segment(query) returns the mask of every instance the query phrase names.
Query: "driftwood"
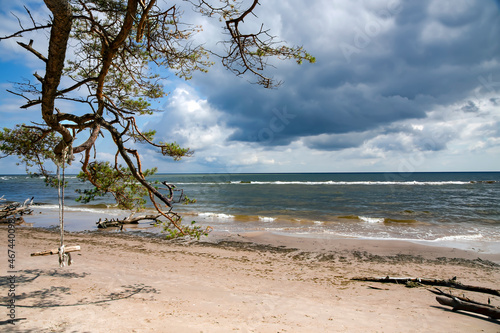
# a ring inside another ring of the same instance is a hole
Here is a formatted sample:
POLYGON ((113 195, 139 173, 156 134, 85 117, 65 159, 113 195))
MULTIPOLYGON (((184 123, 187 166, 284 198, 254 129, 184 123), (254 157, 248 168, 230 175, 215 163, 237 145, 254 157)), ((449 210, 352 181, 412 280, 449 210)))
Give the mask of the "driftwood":
POLYGON ((106 218, 103 222, 101 218, 96 224, 98 228, 116 227, 120 227, 124 225, 125 224, 138 224, 140 221, 145 220, 156 220, 161 216, 160 214, 154 215, 147 215, 139 216, 135 217, 132 213, 132 215, 126 218, 122 219, 113 219, 109 220, 106 218))
MULTIPOLYGON (((50 249, 52 250, 41 251, 39 252, 31 253, 31 256, 39 256, 54 255, 59 253, 59 249, 50 249)), ((80 251, 80 246, 65 246, 64 248, 64 252, 66 253, 71 252, 80 251)))
MULTIPOLYGON (((451 292, 448 294, 437 288, 434 289, 436 290, 429 289, 427 290, 437 295, 449 297, 454 298, 456 298, 463 301, 476 304, 478 305, 482 305, 486 306, 493 307, 492 305, 488 304, 486 304, 474 301, 464 295, 463 297, 456 295, 452 295, 451 292)), ((488 302, 490 302, 490 300, 488 297, 488 302)))
POLYGON ((476 313, 484 315, 493 319, 500 319, 500 309, 490 305, 484 304, 479 304, 476 302, 469 302, 454 296, 448 295, 440 295, 436 296, 436 300, 442 305, 453 307, 452 311, 458 311, 458 310, 476 313))
MULTIPOLYGON (((31 214, 34 211, 29 207, 32 205, 34 196, 30 199, 28 199, 23 203, 16 202, 3 205, 0 206, 0 223, 10 223, 14 218, 14 221, 22 220, 22 216, 31 214)), ((4 200, 2 195, 0 199, 4 200)))
POLYGON ((471 291, 489 294, 497 296, 500 296, 500 290, 487 288, 468 285, 465 285, 457 281, 455 277, 451 279, 447 280, 443 280, 422 278, 392 278, 388 276, 380 278, 370 277, 357 277, 350 279, 357 281, 375 282, 386 283, 391 283, 402 284, 415 283, 423 285, 437 286, 441 286, 450 287, 463 290, 471 291))

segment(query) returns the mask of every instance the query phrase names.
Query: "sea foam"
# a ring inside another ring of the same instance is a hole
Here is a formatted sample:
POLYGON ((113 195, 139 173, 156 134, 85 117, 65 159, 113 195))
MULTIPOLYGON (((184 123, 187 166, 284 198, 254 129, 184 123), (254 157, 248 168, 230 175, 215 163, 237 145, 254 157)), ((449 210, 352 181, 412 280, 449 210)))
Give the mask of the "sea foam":
POLYGON ((267 217, 259 216, 258 219, 259 217, 259 221, 269 223, 269 222, 273 222, 277 219, 272 217, 267 217))
POLYGON ((385 218, 379 218, 371 217, 359 216, 358 219, 364 222, 371 223, 381 223, 385 222, 385 218))
POLYGON ((236 216, 233 215, 221 213, 216 213, 207 212, 203 213, 198 213, 198 217, 199 216, 203 218, 210 218, 227 219, 232 219, 236 216))

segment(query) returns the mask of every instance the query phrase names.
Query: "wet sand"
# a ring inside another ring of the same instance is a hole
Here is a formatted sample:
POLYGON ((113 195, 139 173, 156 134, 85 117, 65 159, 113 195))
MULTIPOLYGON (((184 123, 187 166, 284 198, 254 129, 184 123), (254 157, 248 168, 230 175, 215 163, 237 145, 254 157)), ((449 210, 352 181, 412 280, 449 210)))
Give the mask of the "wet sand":
MULTIPOLYGON (((8 276, 15 275, 15 314, 18 321, 13 325, 2 321, 0 329, 12 332, 500 332, 500 324, 483 316, 452 311, 439 305, 426 287, 409 288, 399 285, 352 281, 353 277, 383 276, 447 279, 456 276, 461 283, 498 289, 500 282, 500 255, 460 250, 452 247, 440 248, 399 241, 374 241, 351 239, 326 240, 281 236, 263 232, 239 234, 214 233, 201 242, 172 242, 157 238, 146 238, 115 232, 70 233, 65 235, 66 245, 81 245, 81 251, 73 253, 74 265, 59 269, 57 256, 31 257, 29 253, 59 247, 59 233, 33 228, 17 228, 15 235, 15 274, 9 273, 7 253, 7 227, 1 226, 0 231, 2 260, 0 298, 4 313, 0 320, 8 320, 9 285, 8 276)), ((500 297, 476 293, 459 291, 477 301, 500 305, 500 297)))

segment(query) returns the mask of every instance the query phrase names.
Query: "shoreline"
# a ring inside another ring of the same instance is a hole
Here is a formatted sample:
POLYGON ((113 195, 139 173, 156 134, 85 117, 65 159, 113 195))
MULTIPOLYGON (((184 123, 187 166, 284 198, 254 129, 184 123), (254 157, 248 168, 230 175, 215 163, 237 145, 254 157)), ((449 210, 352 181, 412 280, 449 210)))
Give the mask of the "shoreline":
MULTIPOLYGON (((448 279, 456 276, 461 283, 496 288, 500 279, 500 265, 491 262, 488 255, 462 250, 430 247, 402 242, 381 242, 344 239, 332 243, 260 232, 239 234, 215 233, 201 242, 168 241, 157 237, 144 237, 124 233, 82 232, 65 234, 65 245, 81 245, 81 251, 72 253, 75 263, 69 267, 59 268, 57 256, 31 257, 30 253, 59 247, 59 232, 34 228, 16 228, 16 315, 20 320, 10 327, 12 332, 117 332, 160 332, 166 330, 174 332, 351 332, 355 331, 372 332, 469 332, 473 331, 498 332, 500 323, 480 316, 451 311, 439 305, 427 289, 367 282, 355 282, 350 279, 359 276, 391 276, 448 279)), ((500 297, 468 292, 463 294, 479 302, 490 298, 493 305, 500 305, 500 297)), ((0 287, 0 304, 5 304, 9 286, 3 283, 0 287)), ((7 227, 0 227, 0 238, 7 239, 7 227)), ((0 241, 0 253, 7 253, 7 244, 0 241)), ((6 257, 0 266, 5 273, 6 257)))
MULTIPOLYGON (((303 252, 325 253, 347 251, 360 251, 379 256, 395 256, 399 255, 416 256, 426 259, 431 259, 440 257, 447 258, 455 258, 469 260, 473 260, 478 258, 495 263, 500 265, 500 253, 491 253, 466 250, 456 247, 441 246, 437 244, 428 245, 415 241, 388 239, 339 238, 332 238, 326 239, 311 237, 303 237, 290 234, 285 235, 268 232, 257 231, 257 232, 236 233, 236 234, 216 232, 212 235, 213 241, 218 242, 222 241, 245 242, 253 243, 259 245, 267 245, 273 247, 279 247, 287 249, 296 249, 303 252)), ((206 241, 210 241, 210 234, 206 241)))
MULTIPOLYGON (((218 218, 219 214, 212 215, 208 218, 191 213, 185 214, 186 220, 195 219, 200 226, 212 226, 216 229, 212 232, 220 235, 233 234, 271 233, 277 237, 281 236, 302 239, 309 239, 325 243, 348 240, 357 240, 367 242, 401 242, 429 247, 439 247, 469 251, 495 256, 494 262, 500 263, 500 242, 466 237, 459 235, 429 239, 386 238, 366 235, 352 236, 336 233, 326 229, 322 233, 317 231, 307 231, 301 232, 300 226, 295 230, 287 230, 287 226, 281 226, 280 222, 275 223, 249 224, 247 222, 235 223, 227 225, 228 221, 224 218, 218 218)), ((112 209, 94 211, 71 208, 65 211, 65 230, 71 232, 97 232, 95 222, 101 218, 122 218, 128 215, 125 211, 112 209)), ((24 216, 26 222, 25 227, 41 228, 51 229, 58 226, 58 212, 40 208, 35 206, 33 215, 24 216)), ((125 231, 136 234, 151 233, 161 236, 160 228, 151 226, 147 221, 139 224, 124 225, 125 231)), ((109 228, 106 232, 114 233, 117 229, 109 228)))

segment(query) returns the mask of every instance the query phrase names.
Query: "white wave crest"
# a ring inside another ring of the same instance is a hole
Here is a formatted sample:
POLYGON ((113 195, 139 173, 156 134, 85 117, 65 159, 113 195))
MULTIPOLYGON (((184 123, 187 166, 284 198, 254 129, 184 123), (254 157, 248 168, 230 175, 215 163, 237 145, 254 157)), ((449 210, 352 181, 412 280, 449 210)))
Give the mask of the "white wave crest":
POLYGON ((238 181, 234 181, 229 184, 238 184, 271 185, 404 185, 408 186, 415 185, 433 185, 437 186, 442 185, 459 185, 470 184, 470 182, 460 181, 393 181, 248 181, 244 182, 238 181))
POLYGON ((245 181, 239 181, 217 182, 185 182, 175 183, 179 186, 186 185, 215 185, 219 186, 228 185, 331 185, 335 186, 358 185, 381 185, 404 186, 421 186, 426 185, 430 186, 453 185, 460 185, 471 184, 471 181, 245 181))
POLYGON ((277 219, 272 217, 267 217, 259 216, 258 219, 259 217, 259 221, 269 223, 269 222, 273 222, 277 219))
POLYGON ((220 213, 214 213, 207 212, 203 213, 198 213, 198 217, 199 216, 203 218, 210 218, 227 219, 232 219, 236 216, 233 215, 220 213))
POLYGON ((460 235, 446 236, 438 238, 434 240, 435 242, 446 241, 459 241, 476 240, 484 238, 482 234, 472 234, 470 235, 460 235))
POLYGON ((386 220, 383 218, 379 218, 369 217, 359 216, 358 219, 364 222, 371 223, 382 223, 386 220))

